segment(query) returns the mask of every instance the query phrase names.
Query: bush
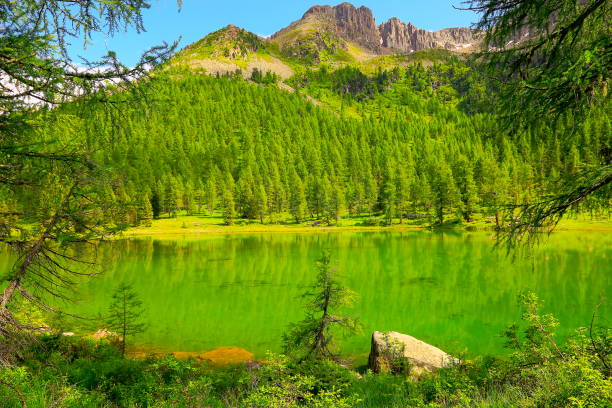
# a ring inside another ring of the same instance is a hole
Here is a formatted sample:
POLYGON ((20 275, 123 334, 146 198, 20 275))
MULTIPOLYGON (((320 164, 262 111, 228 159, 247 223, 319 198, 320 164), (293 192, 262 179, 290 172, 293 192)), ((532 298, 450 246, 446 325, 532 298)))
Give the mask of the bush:
POLYGON ((322 391, 329 391, 348 388, 357 378, 356 373, 345 367, 329 360, 320 360, 310 361, 306 360, 297 364, 287 364, 290 371, 296 374, 310 377, 314 379, 313 389, 315 393, 322 391))
POLYGON ((330 361, 307 362, 299 364, 288 364, 287 360, 281 356, 275 363, 262 367, 258 372, 254 373, 254 389, 247 393, 240 406, 252 408, 264 408, 281 407, 285 408, 301 407, 324 408, 352 408, 360 401, 354 394, 348 394, 346 390, 351 381, 349 370, 330 361), (333 376, 339 373, 339 377, 333 376))
POLYGON ((3 408, 21 408, 24 401, 29 408, 40 408, 52 406, 73 408, 98 407, 251 407, 312 407, 316 408, 381 407, 390 408, 421 407, 425 408, 460 407, 537 407, 603 408, 612 406, 612 383, 608 375, 610 344, 609 329, 581 329, 566 344, 558 344, 553 335, 557 322, 552 316, 539 314, 539 300, 531 294, 522 297, 524 311, 522 323, 511 326, 506 332, 508 344, 514 351, 508 358, 490 357, 470 361, 463 358, 462 364, 423 375, 416 380, 398 370, 401 375, 374 375, 369 371, 362 377, 353 371, 329 360, 292 361, 282 356, 268 356, 270 364, 248 367, 242 365, 224 368, 195 367, 192 362, 177 361, 174 357, 152 358, 143 361, 124 359, 115 347, 107 343, 62 336, 43 336, 20 367, 0 369, 0 400, 3 408))

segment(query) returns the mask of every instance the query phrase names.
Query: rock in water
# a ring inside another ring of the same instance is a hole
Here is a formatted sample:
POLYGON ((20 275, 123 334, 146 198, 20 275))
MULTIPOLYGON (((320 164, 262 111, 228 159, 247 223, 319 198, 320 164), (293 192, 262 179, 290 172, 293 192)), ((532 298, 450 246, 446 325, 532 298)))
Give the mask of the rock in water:
POLYGON ((108 329, 104 328, 102 328, 90 336, 94 339, 99 340, 105 339, 118 340, 122 340, 122 339, 117 333, 109 331, 108 329))
POLYGON ((430 371, 434 371, 439 368, 446 367, 459 363, 459 360, 446 353, 438 348, 417 339, 411 336, 395 332, 384 333, 376 331, 372 334, 371 351, 369 357, 369 368, 375 373, 396 371, 393 369, 402 361, 407 361, 411 367, 411 373, 416 374, 425 370, 430 371))

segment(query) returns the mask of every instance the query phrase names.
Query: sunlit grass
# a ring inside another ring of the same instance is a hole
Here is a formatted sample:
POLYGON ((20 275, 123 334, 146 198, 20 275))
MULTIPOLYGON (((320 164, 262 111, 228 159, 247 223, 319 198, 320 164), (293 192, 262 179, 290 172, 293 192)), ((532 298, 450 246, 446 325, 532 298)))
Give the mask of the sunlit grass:
MULTIPOLYGON (((398 218, 390 225, 368 225, 374 222, 382 222, 382 217, 378 216, 373 217, 365 216, 341 218, 337 224, 328 224, 323 220, 310 219, 301 223, 295 223, 288 214, 278 216, 273 220, 267 220, 263 223, 253 220, 235 220, 232 225, 226 225, 222 215, 216 213, 212 215, 189 215, 181 214, 174 218, 163 217, 152 221, 152 227, 141 226, 129 229, 120 236, 151 236, 164 237, 205 234, 260 233, 309 233, 339 231, 359 231, 410 230, 431 229, 432 227, 428 220, 405 220, 400 224, 398 218)), ((612 220, 608 217, 593 217, 583 215, 568 217, 562 220, 557 227, 555 231, 612 231, 612 220)), ((495 225, 492 217, 481 217, 470 223, 451 220, 442 225, 434 227, 438 229, 475 230, 493 230, 495 225)))

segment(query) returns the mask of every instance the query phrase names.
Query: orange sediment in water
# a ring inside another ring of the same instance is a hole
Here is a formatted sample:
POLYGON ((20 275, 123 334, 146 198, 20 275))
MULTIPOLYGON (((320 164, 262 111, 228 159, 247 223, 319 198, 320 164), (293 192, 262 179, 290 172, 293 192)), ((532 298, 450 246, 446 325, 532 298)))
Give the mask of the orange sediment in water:
MULTIPOLYGON (((223 366, 251 362, 255 361, 254 354, 242 348, 236 347, 229 347, 216 349, 206 352, 172 352, 171 355, 180 360, 194 359, 199 364, 205 363, 217 366, 223 366)), ((167 354, 157 350, 140 347, 130 350, 129 355, 134 358, 141 359, 153 356, 156 357, 162 357, 167 354)))
POLYGON ((199 362, 207 362, 211 364, 220 366, 227 365, 244 363, 249 362, 254 360, 254 354, 244 349, 236 347, 230 347, 228 348, 219 348, 205 353, 187 352, 176 352, 172 353, 175 358, 182 360, 184 360, 192 358, 199 362))

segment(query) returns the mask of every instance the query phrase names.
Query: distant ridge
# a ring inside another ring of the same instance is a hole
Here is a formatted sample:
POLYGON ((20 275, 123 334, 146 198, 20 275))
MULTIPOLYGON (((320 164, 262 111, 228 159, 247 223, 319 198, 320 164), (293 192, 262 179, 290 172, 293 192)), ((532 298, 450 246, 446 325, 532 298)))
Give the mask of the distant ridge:
POLYGON ((378 55, 393 53, 410 53, 415 51, 438 48, 454 51, 462 51, 471 50, 480 42, 482 35, 478 32, 466 27, 448 28, 433 32, 418 28, 410 23, 405 23, 394 17, 377 26, 374 15, 370 9, 364 6, 357 8, 350 3, 345 2, 334 7, 325 5, 312 7, 305 13, 301 19, 294 22, 289 26, 272 35, 271 39, 282 39, 288 37, 291 32, 294 37, 300 37, 308 34, 314 28, 321 30, 326 30, 340 39, 357 45, 378 55), (305 33, 295 33, 296 30, 303 30, 305 33))
POLYGON ((239 72, 246 76, 255 69, 274 72, 284 79, 292 76, 300 66, 317 66, 322 63, 337 66, 349 64, 364 64, 370 67, 379 66, 379 59, 389 55, 408 55, 418 51, 438 49, 448 53, 463 53, 475 51, 483 37, 478 31, 464 27, 448 28, 433 32, 421 29, 410 23, 405 23, 397 18, 392 18, 378 26, 372 11, 364 5, 358 8, 350 3, 345 2, 336 6, 322 5, 313 6, 305 12, 301 18, 275 33, 267 39, 233 25, 229 25, 210 34, 182 50, 170 63, 183 65, 215 75, 239 72))

